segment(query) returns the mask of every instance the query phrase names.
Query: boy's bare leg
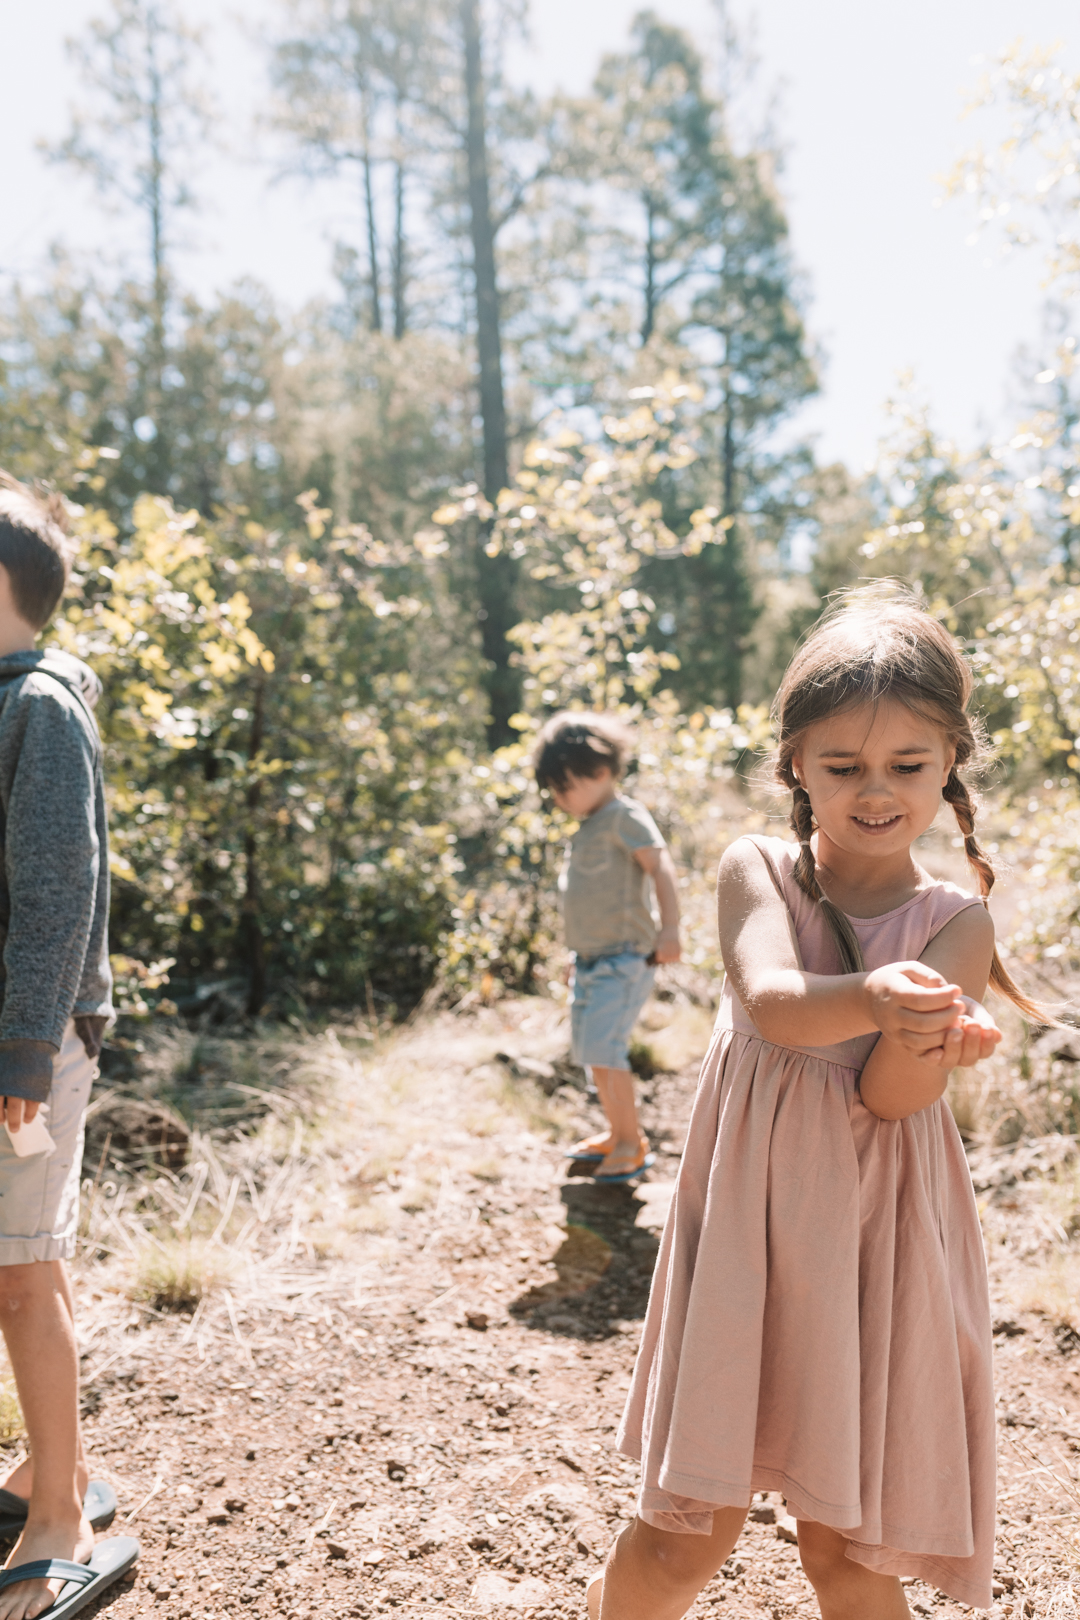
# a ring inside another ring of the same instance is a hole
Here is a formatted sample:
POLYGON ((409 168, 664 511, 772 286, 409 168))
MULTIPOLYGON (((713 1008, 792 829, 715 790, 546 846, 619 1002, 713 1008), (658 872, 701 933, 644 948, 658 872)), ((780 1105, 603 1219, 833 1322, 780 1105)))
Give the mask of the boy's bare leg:
MULTIPOLYGON (((76 1474, 79 1457, 78 1360, 67 1280, 51 1261, 0 1267, 0 1322, 24 1415, 34 1469, 27 1524, 7 1561, 7 1568, 39 1559, 62 1558, 85 1561, 93 1550, 93 1531, 83 1516, 76 1474)), ((63 1582, 36 1580, 21 1582, 0 1592, 0 1620, 31 1620, 51 1604, 63 1582)))
MULTIPOLYGON (((32 1493, 33 1483, 33 1457, 29 1453, 2 1482, 2 1487, 28 1501, 32 1493)), ((70 1318, 74 1323, 74 1302, 66 1266, 63 1261, 43 1262, 51 1266, 70 1318)), ((80 1422, 78 1434, 76 1481, 81 1500, 85 1494, 89 1479, 89 1470, 80 1422)))
POLYGON ((747 1509, 733 1508, 714 1511, 711 1536, 660 1531, 637 1518, 621 1533, 608 1556, 602 1580, 595 1580, 588 1589, 589 1620, 680 1620, 705 1585, 725 1563, 740 1535, 747 1509))
POLYGON ((592 1066, 591 1074, 610 1127, 610 1144, 605 1158, 596 1171, 597 1175, 619 1175, 631 1169, 640 1161, 644 1144, 637 1113, 633 1073, 628 1069, 592 1066))
POLYGON ((799 1553, 803 1568, 815 1591, 823 1620, 909 1620, 910 1612, 898 1577, 879 1574, 846 1557, 847 1539, 840 1533, 816 1522, 798 1520, 799 1553))

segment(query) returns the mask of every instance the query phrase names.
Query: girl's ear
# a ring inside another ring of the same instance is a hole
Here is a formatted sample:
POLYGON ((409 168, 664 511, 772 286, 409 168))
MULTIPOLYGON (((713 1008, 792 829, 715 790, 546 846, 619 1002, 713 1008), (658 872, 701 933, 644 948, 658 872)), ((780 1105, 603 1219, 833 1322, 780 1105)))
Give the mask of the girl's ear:
POLYGON ((956 749, 952 746, 948 746, 946 752, 945 764, 941 781, 943 789, 954 769, 956 758, 956 749))

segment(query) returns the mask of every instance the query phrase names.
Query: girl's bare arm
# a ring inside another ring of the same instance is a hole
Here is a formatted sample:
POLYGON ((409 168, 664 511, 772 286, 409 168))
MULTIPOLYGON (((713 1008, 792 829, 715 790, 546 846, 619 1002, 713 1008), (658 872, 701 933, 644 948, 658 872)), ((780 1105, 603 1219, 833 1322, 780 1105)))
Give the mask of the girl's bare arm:
POLYGON ((939 982, 919 985, 909 975, 919 964, 896 964, 868 973, 836 975, 813 974, 803 970, 790 912, 774 885, 760 850, 749 839, 738 839, 721 859, 718 882, 719 933, 724 964, 741 1002, 764 1039, 797 1046, 825 1046, 859 1035, 886 1030, 904 1049, 919 1051, 941 1046, 944 1030, 956 1023, 960 1014, 958 985, 935 974, 922 976, 939 982))
POLYGON ((860 1096, 871 1112, 884 1119, 901 1119, 930 1105, 944 1093, 951 1068, 971 1065, 990 1054, 1002 1037, 980 1001, 986 989, 994 946, 994 927, 988 912, 981 907, 968 907, 946 924, 929 944, 920 961, 941 976, 948 973, 961 988, 965 999, 965 1014, 943 1033, 940 1044, 918 1054, 883 1035, 864 1067, 860 1081, 860 1096))

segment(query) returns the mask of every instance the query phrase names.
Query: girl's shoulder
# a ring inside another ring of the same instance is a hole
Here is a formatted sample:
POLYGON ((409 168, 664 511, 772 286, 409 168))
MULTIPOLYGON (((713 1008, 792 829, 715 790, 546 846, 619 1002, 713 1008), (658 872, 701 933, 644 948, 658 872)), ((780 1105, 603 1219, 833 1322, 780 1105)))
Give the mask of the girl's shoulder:
POLYGON ((734 840, 725 851, 720 864, 719 880, 722 887, 727 873, 739 884, 748 878, 755 879, 763 872, 767 874, 777 892, 789 907, 797 900, 801 892, 795 884, 793 874, 799 851, 799 846, 780 837, 751 833, 747 833, 734 840))
POLYGON ((920 871, 925 883, 919 890, 910 904, 924 911, 931 925, 931 937, 955 916, 966 910, 974 908, 986 910, 985 900, 979 895, 947 880, 935 878, 920 867, 920 871))

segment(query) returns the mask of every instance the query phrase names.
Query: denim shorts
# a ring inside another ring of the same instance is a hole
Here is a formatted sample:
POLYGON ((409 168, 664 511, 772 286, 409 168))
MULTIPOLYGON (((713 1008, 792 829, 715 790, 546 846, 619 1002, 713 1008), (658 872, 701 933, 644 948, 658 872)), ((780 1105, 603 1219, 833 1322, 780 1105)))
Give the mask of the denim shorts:
POLYGON ((571 1037, 574 1060, 580 1065, 629 1069, 629 1042, 633 1027, 652 989, 656 970, 639 953, 625 952, 575 963, 571 1009, 571 1037))

